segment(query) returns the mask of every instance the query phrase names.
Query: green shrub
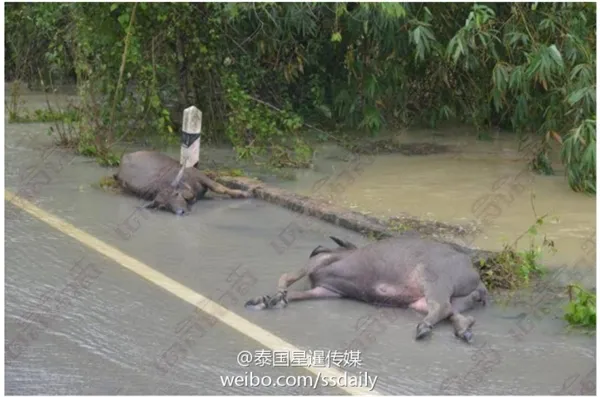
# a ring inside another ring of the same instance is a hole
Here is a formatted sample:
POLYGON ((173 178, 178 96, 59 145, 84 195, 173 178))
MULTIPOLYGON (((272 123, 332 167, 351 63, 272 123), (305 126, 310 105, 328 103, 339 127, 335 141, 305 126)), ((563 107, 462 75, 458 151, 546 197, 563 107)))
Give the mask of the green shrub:
POLYGON ((569 302, 565 309, 564 319, 573 327, 580 327, 589 330, 593 330, 595 333, 596 323, 596 294, 577 284, 571 284, 568 286, 569 298, 569 302))
POLYGON ((576 191, 595 193, 595 76, 596 62, 595 3, 204 3, 6 3, 6 76, 34 81, 39 74, 76 78, 85 106, 80 128, 93 135, 98 154, 105 153, 116 140, 155 138, 165 144, 177 142, 183 108, 194 105, 203 111, 203 142, 220 141, 232 143, 239 157, 271 156, 273 165, 305 166, 311 157, 306 138, 307 122, 338 135, 343 131, 356 130, 365 135, 376 135, 384 128, 419 123, 434 127, 447 119, 477 126, 481 138, 492 124, 515 131, 520 137, 537 137, 544 143, 532 157, 531 166, 541 173, 553 174, 548 154, 550 139, 560 142, 569 185, 576 191))

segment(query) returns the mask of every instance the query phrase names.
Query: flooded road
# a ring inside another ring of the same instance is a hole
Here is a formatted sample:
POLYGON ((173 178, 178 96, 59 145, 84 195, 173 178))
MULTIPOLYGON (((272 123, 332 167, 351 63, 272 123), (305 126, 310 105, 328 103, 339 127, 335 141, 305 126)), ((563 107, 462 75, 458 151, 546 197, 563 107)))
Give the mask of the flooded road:
MULTIPOLYGON (((567 264, 583 267, 590 271, 590 277, 595 280, 595 258, 584 263, 575 261, 582 253, 582 246, 596 231, 596 198, 572 191, 567 183, 557 147, 552 147, 551 160, 557 175, 551 176, 536 175, 528 171, 525 157, 529 154, 527 150, 519 151, 517 137, 493 132, 489 140, 477 140, 474 131, 462 127, 439 130, 417 130, 403 131, 390 135, 398 143, 430 142, 449 147, 451 152, 424 156, 407 156, 399 153, 374 155, 373 163, 366 167, 361 176, 334 192, 322 189, 316 194, 312 188, 318 180, 341 172, 348 166, 344 160, 350 154, 345 150, 330 144, 317 147, 315 157, 315 168, 307 170, 295 170, 296 179, 292 181, 270 181, 294 192, 313 196, 317 195, 362 212, 387 217, 404 213, 428 220, 435 220, 455 224, 479 224, 481 231, 471 242, 471 246, 492 250, 502 250, 504 243, 512 243, 535 223, 536 216, 548 215, 534 243, 541 244, 544 234, 555 243, 556 253, 544 253, 543 263, 552 268, 567 264), (489 206, 494 193, 510 195, 512 200, 499 202, 498 210, 489 206), (510 192, 510 178, 516 178, 522 190, 518 192, 510 192), (492 219, 485 225, 484 218, 492 219)), ((45 108, 46 97, 41 93, 28 91, 23 88, 22 107, 29 109, 45 108)), ((220 163, 236 164, 234 153, 227 149, 211 150, 212 154, 201 154, 201 162, 208 164, 215 158, 220 163)), ((51 102, 63 105, 77 100, 72 87, 64 87, 64 94, 51 96, 51 102)), ((530 240, 526 235, 517 242, 518 249, 529 249, 530 240)), ((171 147, 163 150, 176 158, 179 154, 179 147, 171 147)), ((11 92, 7 86, 6 95, 11 92)))
MULTIPOLYGON (((359 367, 341 368, 351 374, 378 376, 374 391, 385 394, 595 394, 595 337, 566 333, 558 305, 547 303, 550 313, 533 317, 531 308, 491 306, 471 313, 477 319, 473 347, 456 340, 448 323, 437 326, 432 339, 418 343, 413 339, 419 314, 395 309, 379 309, 353 301, 306 301, 278 311, 250 312, 242 307, 248 298, 274 292, 279 276, 304 264, 310 252, 319 244, 330 245, 327 236, 336 235, 364 245, 368 240, 354 233, 318 221, 318 232, 304 229, 282 254, 270 245, 299 215, 257 200, 214 199, 197 203, 188 217, 176 217, 162 211, 140 216, 135 230, 126 230, 123 225, 142 201, 93 188, 91 184, 115 171, 99 167, 94 162, 59 150, 47 151, 46 124, 5 124, 5 178, 8 191, 18 192, 20 178, 30 166, 41 165, 49 177, 34 191, 21 191, 30 202, 190 289, 220 302, 225 308, 304 351, 360 350, 359 367), (231 295, 236 271, 246 275, 247 287, 231 295)), ((269 349, 244 333, 219 321, 193 329, 184 337, 185 325, 197 308, 159 286, 41 220, 9 203, 5 204, 5 346, 5 393, 17 395, 44 394, 176 394, 254 394, 259 395, 292 394, 344 394, 340 388, 222 386, 220 376, 241 375, 251 371, 264 377, 311 375, 301 367, 271 365, 242 367, 235 361, 239 351, 269 349), (73 293, 67 287, 86 270, 87 281, 73 293), (180 342, 187 348, 177 351, 180 342)))
MULTIPOLYGON (((554 176, 543 176, 528 172, 523 153, 519 153, 515 138, 500 137, 493 141, 479 141, 460 130, 435 134, 431 131, 416 131, 396 136, 398 143, 430 142, 449 146, 453 152, 421 156, 407 156, 403 154, 382 154, 374 156, 373 163, 366 167, 360 178, 344 185, 338 193, 323 192, 323 197, 359 211, 385 217, 405 213, 425 219, 463 225, 486 218, 491 219, 490 225, 481 225, 482 233, 473 240, 473 246, 491 250, 501 250, 504 243, 512 243, 534 224, 537 216, 548 215, 535 244, 541 244, 544 232, 554 242, 557 252, 553 255, 547 253, 543 259, 544 264, 555 267, 565 264, 572 265, 575 258, 581 255, 581 247, 589 236, 594 235, 596 227, 596 199, 570 190, 555 152, 552 159, 558 173, 554 176), (491 206, 491 194, 512 194, 514 200, 499 201, 499 212, 491 206), (521 192, 510 192, 509 183, 516 183, 522 186, 521 192), (509 178, 516 178, 517 182, 511 182, 509 178)), ((310 194, 314 183, 325 175, 342 172, 346 164, 341 159, 343 152, 332 145, 317 152, 317 172, 298 171, 298 181, 282 183, 286 188, 302 194, 310 194)), ((518 249, 529 249, 529 241, 527 237, 518 241, 518 249)), ((580 265, 595 271, 595 259, 580 265)))

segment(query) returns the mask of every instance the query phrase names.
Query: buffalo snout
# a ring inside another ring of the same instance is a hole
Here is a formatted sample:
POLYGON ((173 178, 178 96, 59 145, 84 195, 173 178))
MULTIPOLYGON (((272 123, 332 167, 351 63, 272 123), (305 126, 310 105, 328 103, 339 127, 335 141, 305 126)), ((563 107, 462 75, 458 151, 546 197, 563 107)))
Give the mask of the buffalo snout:
POLYGON ((168 201, 167 206, 174 214, 179 215, 183 215, 187 212, 188 208, 188 203, 185 199, 181 191, 175 189, 171 194, 168 201))

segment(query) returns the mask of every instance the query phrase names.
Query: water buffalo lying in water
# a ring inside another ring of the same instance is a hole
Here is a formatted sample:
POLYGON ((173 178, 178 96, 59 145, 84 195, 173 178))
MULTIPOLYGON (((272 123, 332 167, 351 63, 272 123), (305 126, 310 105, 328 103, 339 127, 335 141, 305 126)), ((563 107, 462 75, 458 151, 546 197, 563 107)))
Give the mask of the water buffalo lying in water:
POLYGON ((184 214, 195 201, 203 197, 208 189, 220 194, 226 194, 235 198, 247 198, 251 195, 247 192, 228 188, 212 180, 196 168, 183 168, 178 161, 163 153, 151 151, 139 151, 126 154, 121 158, 119 171, 114 176, 115 180, 126 190, 140 197, 152 201, 144 207, 151 208, 166 209, 178 215, 184 214))
POLYGON ((417 236, 403 236, 378 241, 360 248, 349 242, 330 237, 340 246, 334 249, 318 246, 311 254, 308 264, 298 271, 282 275, 278 283, 278 290, 273 297, 267 295, 248 300, 244 306, 251 309, 282 308, 292 301, 321 298, 350 298, 373 304, 411 308, 426 315, 417 326, 416 338, 420 339, 430 334, 434 326, 442 320, 450 319, 454 327, 455 335, 468 343, 473 337, 471 328, 476 321, 471 317, 460 314, 474 307, 477 303, 486 304, 488 292, 469 256, 446 244, 423 239, 417 236), (304 291, 287 291, 288 287, 305 276, 309 277, 311 289, 304 291))

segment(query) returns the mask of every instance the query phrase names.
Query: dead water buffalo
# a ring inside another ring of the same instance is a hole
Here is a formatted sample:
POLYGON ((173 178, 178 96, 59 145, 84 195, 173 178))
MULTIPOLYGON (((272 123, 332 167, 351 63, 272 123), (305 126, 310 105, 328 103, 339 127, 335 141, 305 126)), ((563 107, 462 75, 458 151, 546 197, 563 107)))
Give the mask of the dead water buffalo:
POLYGON ((282 275, 278 283, 278 290, 273 297, 267 295, 248 300, 244 306, 251 309, 282 308, 292 301, 322 298, 351 298, 372 304, 410 308, 426 315, 417 326, 415 339, 421 339, 431 333, 434 326, 442 320, 450 319, 454 327, 455 335, 468 343, 473 337, 471 328, 476 321, 471 317, 460 314, 474 307, 477 303, 486 304, 488 292, 468 255, 458 251, 446 244, 423 239, 418 236, 404 236, 378 241, 360 248, 347 241, 331 237, 339 246, 334 249, 318 246, 310 255, 308 264, 298 271, 282 275), (305 276, 311 281, 311 289, 304 291, 288 291, 288 287, 305 276))
POLYGON ((208 189, 220 194, 225 194, 235 198, 246 198, 251 196, 248 192, 228 188, 212 180, 196 168, 185 168, 180 165, 178 161, 163 153, 151 151, 140 151, 126 154, 121 159, 119 171, 114 175, 115 180, 126 190, 142 198, 151 201, 144 207, 151 208, 166 209, 178 215, 184 214, 195 201, 202 198, 208 189))

